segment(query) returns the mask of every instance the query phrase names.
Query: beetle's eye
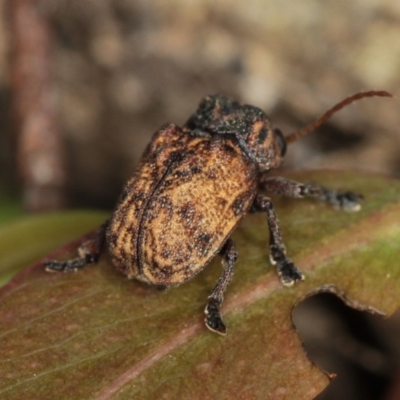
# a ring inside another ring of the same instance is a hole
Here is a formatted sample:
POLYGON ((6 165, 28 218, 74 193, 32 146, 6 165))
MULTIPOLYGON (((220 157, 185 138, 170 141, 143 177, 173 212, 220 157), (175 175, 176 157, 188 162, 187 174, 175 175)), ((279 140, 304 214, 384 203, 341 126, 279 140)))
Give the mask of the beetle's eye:
POLYGON ((286 152, 287 147, 285 137, 284 137, 282 132, 278 129, 274 129, 274 131, 275 137, 277 141, 281 152, 281 156, 284 156, 286 152))

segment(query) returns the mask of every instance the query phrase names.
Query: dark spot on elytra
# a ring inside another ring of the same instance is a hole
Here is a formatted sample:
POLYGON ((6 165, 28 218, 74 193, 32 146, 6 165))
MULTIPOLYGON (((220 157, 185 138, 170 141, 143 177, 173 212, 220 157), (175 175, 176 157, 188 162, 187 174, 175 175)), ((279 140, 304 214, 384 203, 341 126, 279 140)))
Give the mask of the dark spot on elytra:
POLYGON ((174 180, 181 179, 179 180, 187 181, 191 179, 193 175, 191 171, 187 169, 181 169, 176 171, 175 170, 173 177, 174 180))
POLYGON ((171 259, 173 255, 172 251, 168 250, 162 250, 160 254, 160 257, 165 260, 167 260, 171 259))
POLYGON ((180 151, 173 151, 172 153, 171 151, 169 158, 164 161, 164 165, 167 166, 171 165, 173 163, 178 163, 182 161, 186 155, 184 152, 180 151))
POLYGON ((117 211, 116 215, 113 217, 115 221, 117 216, 121 222, 124 222, 126 216, 130 209, 135 205, 135 210, 134 217, 137 218, 142 213, 143 209, 142 207, 137 207, 140 203, 146 200, 146 193, 140 190, 138 191, 132 191, 129 187, 125 187, 121 195, 119 202, 120 204, 117 211))
POLYGON ((208 170, 205 174, 206 178, 209 180, 213 180, 213 181, 217 179, 218 178, 218 174, 216 173, 215 169, 212 169, 208 170))
POLYGON ((157 204, 161 207, 167 209, 171 209, 173 206, 173 202, 171 196, 167 195, 161 195, 157 197, 157 204))
POLYGON ((195 211, 196 207, 194 203, 189 201, 180 207, 179 207, 177 212, 180 217, 184 219, 189 218, 192 216, 195 211))
POLYGON ((131 202, 133 203, 137 203, 137 202, 145 200, 147 198, 147 194, 143 191, 141 190, 139 190, 132 194, 131 198, 131 202))
POLYGON ((153 271, 157 276, 159 281, 160 280, 162 281, 165 280, 169 280, 169 279, 173 273, 173 267, 172 265, 168 265, 162 264, 164 265, 157 265, 157 269, 156 267, 153 271))
POLYGON ((240 215, 242 212, 243 214, 245 204, 248 199, 248 193, 246 192, 244 193, 242 193, 238 196, 236 198, 232 204, 232 208, 235 216, 240 215))
POLYGON ((213 235, 206 233, 200 233, 195 239, 195 240, 198 250, 198 256, 202 257, 206 254, 213 239, 213 235))
POLYGON ((212 239, 212 235, 211 235, 207 233, 202 233, 198 235, 195 240, 196 240, 196 242, 203 244, 208 244, 212 239))
POLYGON ((224 208, 228 202, 224 197, 216 197, 216 199, 215 200, 219 208, 224 208))
POLYGON ((130 234, 129 235, 133 236, 136 231, 136 225, 135 223, 131 223, 126 227, 126 231, 130 234))
POLYGON ((193 175, 196 174, 200 173, 202 170, 202 169, 199 165, 195 164, 197 165, 192 165, 190 166, 190 170, 193 175))
POLYGON ((174 212, 174 208, 171 196, 166 194, 164 195, 155 196, 151 202, 147 206, 146 210, 144 214, 144 219, 148 222, 152 221, 160 215, 165 219, 166 218, 171 219, 174 212))
POLYGON ((172 182, 175 182, 176 179, 182 180, 185 182, 190 181, 193 177, 193 176, 202 172, 202 167, 197 164, 193 164, 191 165, 187 165, 183 167, 185 168, 178 169, 173 173, 173 177, 172 182))
POLYGON ((162 184, 163 188, 167 188, 174 184, 175 182, 175 177, 167 179, 166 180, 165 178, 162 184))

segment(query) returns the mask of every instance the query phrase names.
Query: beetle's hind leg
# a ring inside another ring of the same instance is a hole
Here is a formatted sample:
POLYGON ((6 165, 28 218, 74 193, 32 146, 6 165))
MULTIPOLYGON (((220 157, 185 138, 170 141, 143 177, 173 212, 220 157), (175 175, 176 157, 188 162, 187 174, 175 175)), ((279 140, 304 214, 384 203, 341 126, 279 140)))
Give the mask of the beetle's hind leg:
POLYGON ((87 241, 83 242, 78 249, 78 253, 79 257, 77 258, 64 261, 51 260, 44 262, 45 267, 46 271, 53 272, 65 272, 76 271, 83 268, 89 264, 97 262, 104 244, 105 238, 105 232, 107 225, 107 221, 93 232, 90 236, 87 241))
POLYGON ((283 285, 290 286, 296 282, 304 279, 304 275, 286 255, 286 250, 282 240, 278 219, 270 199, 263 195, 258 194, 255 199, 252 205, 251 212, 266 212, 270 236, 270 241, 269 245, 270 249, 270 259, 272 264, 276 266, 277 271, 283 285))
POLYGON ((304 184, 281 177, 269 177, 261 180, 259 184, 260 189, 265 190, 269 192, 294 198, 305 198, 303 197, 313 198, 327 203, 331 205, 335 208, 347 211, 356 211, 360 210, 363 196, 349 191, 340 191, 332 189, 328 189, 322 186, 315 184, 304 184))
POLYGON ((223 258, 223 271, 213 291, 209 297, 209 301, 205 309, 206 318, 205 319, 206 326, 211 330, 220 334, 225 335, 226 333, 226 328, 220 313, 220 307, 224 297, 224 294, 233 275, 233 271, 234 265, 237 259, 237 251, 233 241, 229 238, 220 251, 220 254, 223 258))

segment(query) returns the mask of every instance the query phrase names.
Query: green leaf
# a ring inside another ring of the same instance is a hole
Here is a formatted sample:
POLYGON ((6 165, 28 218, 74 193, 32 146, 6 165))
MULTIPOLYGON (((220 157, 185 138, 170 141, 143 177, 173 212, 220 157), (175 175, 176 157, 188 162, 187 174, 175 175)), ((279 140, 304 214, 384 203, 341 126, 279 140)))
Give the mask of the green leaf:
POLYGON ((17 272, 46 254, 53 249, 72 239, 85 233, 102 223, 107 217, 106 213, 96 212, 92 212, 74 211, 76 212, 55 213, 40 215, 32 215, 0 227, 0 286, 7 281, 17 272))
MULTIPOLYGON (((17 276, 0 291, 0 334, 2 346, 2 359, 0 363, 0 397, 10 399, 27 398, 31 399, 74 398, 118 399, 269 398, 304 399, 315 397, 329 382, 329 378, 308 360, 291 320, 291 313, 295 304, 314 292, 327 291, 343 296, 346 302, 358 309, 390 315, 400 306, 400 182, 359 173, 305 172, 289 175, 300 181, 316 181, 328 186, 364 193, 363 209, 357 213, 347 213, 335 210, 324 204, 305 200, 274 199, 288 253, 306 275, 306 280, 291 288, 283 288, 268 261, 266 219, 259 215, 248 215, 233 235, 239 254, 233 281, 228 290, 222 312, 228 328, 228 336, 222 337, 207 330, 203 323, 203 311, 207 298, 221 271, 219 257, 194 279, 178 288, 163 292, 126 279, 115 270, 105 255, 100 262, 77 273, 46 273, 39 262, 17 276)), ((71 245, 58 251, 57 257, 67 258, 75 255, 71 245)), ((60 218, 58 226, 52 228, 54 238, 63 231, 67 220, 60 218)), ((43 239, 31 234, 32 243, 43 239)), ((21 249, 10 248, 10 254, 21 249)))
POLYGON ((20 198, 14 194, 10 193, 4 186, 0 180, 0 225, 1 225, 14 219, 24 214, 22 202, 20 198))

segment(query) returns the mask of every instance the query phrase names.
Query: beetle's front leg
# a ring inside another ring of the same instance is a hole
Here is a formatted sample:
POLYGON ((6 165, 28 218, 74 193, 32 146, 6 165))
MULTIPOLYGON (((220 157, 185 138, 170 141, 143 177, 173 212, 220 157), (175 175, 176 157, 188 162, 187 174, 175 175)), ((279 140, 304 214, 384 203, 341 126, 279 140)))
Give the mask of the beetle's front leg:
POLYGON ((205 309, 206 318, 205 319, 206 326, 211 330, 220 334, 225 335, 226 333, 226 328, 220 313, 220 307, 224 297, 224 294, 233 275, 233 271, 234 265, 237 259, 237 252, 234 243, 231 239, 228 239, 220 251, 220 254, 223 258, 223 271, 213 291, 209 297, 209 301, 205 309))
POLYGON ((263 178, 259 184, 260 189, 265 190, 280 195, 296 198, 302 198, 306 197, 313 198, 327 203, 338 209, 342 209, 346 211, 358 211, 361 207, 360 203, 364 196, 349 191, 343 192, 337 190, 329 189, 319 185, 313 184, 304 184, 281 177, 263 178))
POLYGON ((252 205, 251 212, 266 212, 270 235, 270 259, 272 264, 276 266, 278 274, 283 285, 287 286, 291 286, 296 282, 304 279, 304 275, 293 263, 286 255, 286 250, 282 240, 278 219, 270 199, 263 195, 258 194, 255 199, 252 205))
POLYGON ((93 232, 88 239, 79 246, 78 251, 79 257, 77 258, 65 261, 50 260, 45 262, 46 271, 53 272, 55 271, 60 272, 66 272, 75 271, 83 268, 89 264, 97 262, 104 244, 105 238, 105 232, 108 222, 107 220, 106 222, 93 232))

